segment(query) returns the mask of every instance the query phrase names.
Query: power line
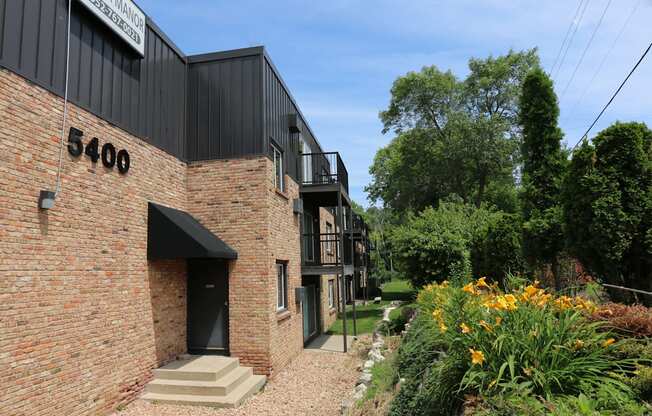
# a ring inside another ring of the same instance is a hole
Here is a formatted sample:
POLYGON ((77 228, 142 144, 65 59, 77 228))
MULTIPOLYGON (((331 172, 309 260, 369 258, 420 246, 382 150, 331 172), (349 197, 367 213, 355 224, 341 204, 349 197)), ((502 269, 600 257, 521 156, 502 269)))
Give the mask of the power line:
POLYGON ((642 0, 639 0, 634 6, 625 20, 618 33, 607 52, 600 63, 580 97, 575 103, 571 109, 568 116, 564 118, 570 119, 573 116, 577 108, 593 85, 593 83, 601 71, 604 65, 611 54, 612 53, 634 14, 642 2, 642 0))
POLYGON ((561 97, 563 97, 572 83, 577 72, 583 61, 585 56, 593 41, 597 32, 600 27, 609 8, 612 0, 608 0, 608 1, 596 26, 595 27, 589 40, 581 55, 579 60, 567 84, 562 93, 561 97))
POLYGON ((580 0, 578 6, 566 32, 566 33, 559 50, 552 65, 549 73, 552 74, 555 68, 567 41, 570 33, 575 24, 576 20, 584 2, 584 0, 580 0))
POLYGON ((575 26, 571 34, 565 50, 562 56, 562 58, 556 70, 556 74, 553 75, 553 79, 555 79, 559 73, 561 68, 562 67, 567 55, 574 38, 578 30, 584 15, 589 4, 589 1, 586 1, 578 19, 575 24, 575 26))
POLYGON ((633 74, 652 48, 652 43, 650 43, 632 69, 623 81, 593 122, 586 131, 579 141, 573 146, 572 150, 574 150, 581 142, 587 138, 590 131, 595 125, 612 102, 622 89, 627 82, 631 76, 633 74))

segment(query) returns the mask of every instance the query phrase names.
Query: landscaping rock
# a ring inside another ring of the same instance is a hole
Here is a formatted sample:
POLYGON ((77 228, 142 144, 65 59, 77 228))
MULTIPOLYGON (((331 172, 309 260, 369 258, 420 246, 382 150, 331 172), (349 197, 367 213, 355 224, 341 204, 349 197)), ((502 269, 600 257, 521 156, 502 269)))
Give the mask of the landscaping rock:
POLYGON ((380 297, 375 297, 373 301, 374 304, 379 304, 381 302, 382 298, 380 297))
POLYGON ((368 371, 366 371, 362 373, 359 378, 357 384, 364 384, 368 386, 371 382, 372 378, 372 374, 368 371))
POLYGON ((378 362, 383 361, 386 359, 378 349, 373 349, 369 352, 368 357, 368 358, 374 362, 378 362))
POLYGON ((375 362, 371 360, 369 360, 365 362, 363 368, 366 369, 370 369, 374 366, 375 362))

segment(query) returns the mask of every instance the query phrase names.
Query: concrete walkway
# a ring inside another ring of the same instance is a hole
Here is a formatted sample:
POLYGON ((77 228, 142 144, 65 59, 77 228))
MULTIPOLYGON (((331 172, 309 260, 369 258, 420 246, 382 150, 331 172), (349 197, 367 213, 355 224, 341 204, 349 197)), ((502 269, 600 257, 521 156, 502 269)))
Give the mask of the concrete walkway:
MULTIPOLYGON (((305 349, 310 350, 314 350, 330 352, 343 352, 343 344, 344 344, 342 335, 336 335, 322 334, 305 347, 305 349)), ((347 347, 349 351, 355 338, 352 336, 347 336, 347 347)))

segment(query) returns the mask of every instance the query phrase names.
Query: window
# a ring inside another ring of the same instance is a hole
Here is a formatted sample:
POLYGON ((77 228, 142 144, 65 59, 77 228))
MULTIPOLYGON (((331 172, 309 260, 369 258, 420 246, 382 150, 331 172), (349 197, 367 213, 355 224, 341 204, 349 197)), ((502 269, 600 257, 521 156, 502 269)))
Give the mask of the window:
POLYGON ((277 262, 276 266, 277 276, 277 311, 283 311, 288 309, 288 286, 287 267, 287 263, 277 262))
POLYGON ((334 308, 335 304, 334 302, 335 296, 334 284, 334 280, 329 280, 328 283, 328 304, 330 308, 334 308))
POLYGON ((333 234, 333 225, 327 222, 326 223, 325 227, 326 237, 326 250, 328 254, 332 255, 333 253, 333 242, 335 238, 333 234))
POLYGON ((300 146, 302 162, 302 177, 303 183, 308 184, 313 183, 312 174, 312 150, 309 145, 304 139, 303 136, 300 136, 300 146))
POLYGON ((304 251, 305 259, 309 261, 314 261, 314 243, 315 239, 314 230, 314 220, 312 214, 304 210, 303 219, 303 247, 304 251))
POLYGON ((279 191, 283 192, 285 191, 284 182, 283 157, 283 153, 279 148, 272 144, 273 159, 275 172, 275 186, 279 191))

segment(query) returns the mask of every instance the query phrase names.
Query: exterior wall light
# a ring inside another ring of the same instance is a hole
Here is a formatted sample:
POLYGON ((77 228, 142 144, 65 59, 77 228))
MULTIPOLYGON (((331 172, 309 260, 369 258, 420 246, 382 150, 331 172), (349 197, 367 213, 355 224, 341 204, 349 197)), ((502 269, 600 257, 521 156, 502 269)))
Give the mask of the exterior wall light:
POLYGON ((39 208, 45 210, 47 210, 53 208, 54 206, 56 196, 55 192, 46 190, 42 190, 40 191, 39 202, 39 208))

